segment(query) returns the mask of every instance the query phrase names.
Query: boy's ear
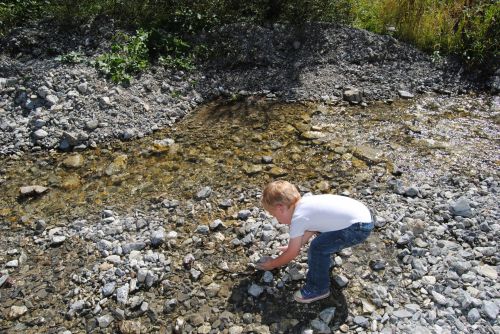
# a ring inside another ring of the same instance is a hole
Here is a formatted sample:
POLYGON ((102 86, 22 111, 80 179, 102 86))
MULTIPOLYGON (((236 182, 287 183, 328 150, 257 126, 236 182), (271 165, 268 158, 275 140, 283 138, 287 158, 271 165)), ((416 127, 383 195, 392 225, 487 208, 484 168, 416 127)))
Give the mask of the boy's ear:
POLYGON ((286 210, 287 206, 283 204, 279 203, 281 204, 277 204, 276 207, 276 209, 281 213, 282 213, 286 210))

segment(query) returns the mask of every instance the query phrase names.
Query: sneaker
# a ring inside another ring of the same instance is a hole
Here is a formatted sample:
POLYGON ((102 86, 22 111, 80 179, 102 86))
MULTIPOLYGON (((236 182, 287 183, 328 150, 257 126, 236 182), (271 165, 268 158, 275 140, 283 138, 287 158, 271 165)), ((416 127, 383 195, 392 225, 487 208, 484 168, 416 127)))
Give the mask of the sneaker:
POLYGON ((326 292, 322 293, 317 293, 311 292, 305 288, 302 288, 294 293, 294 300, 300 303, 310 303, 327 297, 330 295, 330 291, 328 289, 326 292))

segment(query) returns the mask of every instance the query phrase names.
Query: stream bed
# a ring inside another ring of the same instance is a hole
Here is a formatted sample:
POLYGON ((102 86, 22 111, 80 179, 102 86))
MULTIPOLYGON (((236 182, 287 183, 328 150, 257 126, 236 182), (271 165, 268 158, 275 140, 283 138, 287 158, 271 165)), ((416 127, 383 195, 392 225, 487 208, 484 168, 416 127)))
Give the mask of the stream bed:
POLYGON ((492 97, 427 95, 415 100, 372 104, 366 107, 345 104, 285 103, 271 99, 252 97, 237 101, 216 101, 201 107, 168 129, 131 141, 113 142, 80 152, 41 151, 14 158, 2 158, 0 173, 1 278, 0 296, 3 312, 0 321, 0 332, 13 333, 142 332, 231 333, 302 333, 310 327, 316 332, 411 332, 424 327, 430 333, 454 333, 459 320, 467 331, 485 333, 498 327, 497 239, 498 233, 499 100, 492 97), (294 182, 302 193, 335 193, 355 197, 375 209, 380 224, 367 242, 334 258, 332 294, 327 300, 305 306, 294 303, 291 296, 303 281, 306 268, 306 251, 287 267, 265 274, 253 269, 252 263, 262 255, 277 255, 276 247, 287 243, 287 227, 281 226, 259 206, 260 192, 266 183, 279 177, 294 182), (487 294, 472 297, 485 303, 451 303, 453 299, 470 286, 487 294), (465 197, 471 214, 460 214, 448 208, 465 197), (455 270, 453 265, 440 265, 453 258, 468 269, 455 270), (468 319, 471 308, 478 308, 479 319, 468 319), (451 285, 449 271, 459 274, 451 285), (443 304, 434 293, 447 297, 443 304), (474 280, 463 274, 474 273, 474 280))

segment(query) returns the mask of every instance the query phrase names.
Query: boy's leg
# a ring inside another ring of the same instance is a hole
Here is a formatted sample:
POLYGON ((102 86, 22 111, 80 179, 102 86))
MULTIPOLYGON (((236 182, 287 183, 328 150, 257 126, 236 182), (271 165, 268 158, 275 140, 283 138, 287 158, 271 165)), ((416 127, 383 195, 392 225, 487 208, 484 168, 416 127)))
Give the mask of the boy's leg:
POLYGON ((324 292, 329 289, 330 282, 329 277, 331 254, 338 252, 343 249, 360 243, 368 237, 373 228, 373 224, 363 224, 357 223, 343 230, 321 233, 311 242, 308 253, 308 271, 306 279, 306 287, 309 291, 313 291, 319 293, 324 292))

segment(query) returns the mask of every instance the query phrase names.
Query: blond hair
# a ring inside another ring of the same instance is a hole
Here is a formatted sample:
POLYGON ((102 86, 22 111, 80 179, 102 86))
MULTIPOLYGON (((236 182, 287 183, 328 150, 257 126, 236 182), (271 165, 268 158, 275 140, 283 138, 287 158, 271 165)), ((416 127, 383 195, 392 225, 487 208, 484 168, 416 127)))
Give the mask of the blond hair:
POLYGON ((287 181, 282 180, 278 180, 270 183, 264 188, 263 193, 261 200, 262 205, 265 209, 274 207, 279 204, 283 204, 289 207, 295 204, 301 197, 300 193, 294 185, 287 181))

